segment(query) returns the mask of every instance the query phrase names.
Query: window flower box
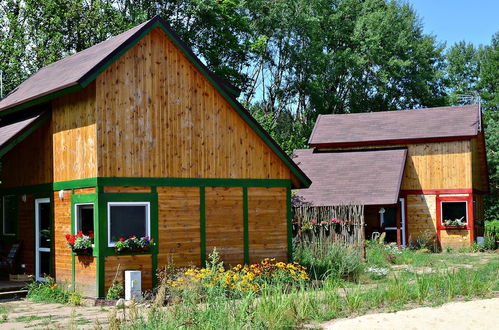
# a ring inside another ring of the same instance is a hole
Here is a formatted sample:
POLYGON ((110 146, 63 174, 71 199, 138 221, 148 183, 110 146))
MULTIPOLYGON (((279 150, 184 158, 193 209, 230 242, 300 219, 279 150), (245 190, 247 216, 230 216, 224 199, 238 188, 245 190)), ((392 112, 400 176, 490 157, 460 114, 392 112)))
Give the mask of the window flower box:
POLYGON ((76 235, 67 234, 66 236, 67 244, 76 255, 85 255, 87 256, 92 254, 94 235, 92 231, 89 231, 85 236, 82 231, 78 231, 76 235))
POLYGON ((443 224, 444 228, 449 229, 462 229, 467 227, 467 223, 463 221, 463 218, 459 219, 449 220, 451 219, 444 220, 442 224, 443 224))
POLYGON ((132 235, 126 239, 122 237, 115 243, 114 248, 115 252, 119 254, 120 253, 132 253, 149 252, 155 244, 153 239, 148 236, 145 236, 140 238, 134 235, 132 235))

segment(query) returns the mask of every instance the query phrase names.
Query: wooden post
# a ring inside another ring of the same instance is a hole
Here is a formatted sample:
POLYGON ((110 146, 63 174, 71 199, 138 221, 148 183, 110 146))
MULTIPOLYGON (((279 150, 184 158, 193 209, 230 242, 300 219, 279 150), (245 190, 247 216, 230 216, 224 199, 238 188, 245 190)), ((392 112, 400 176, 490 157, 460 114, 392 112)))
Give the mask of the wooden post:
POLYGON ((401 205, 400 201, 397 205, 396 221, 397 231, 396 229, 397 235, 397 245, 400 250, 402 246, 401 226, 401 205))
POLYGON ((366 261, 366 250, 365 231, 365 222, 364 215, 361 215, 360 231, 361 249, 361 256, 364 261, 366 261))

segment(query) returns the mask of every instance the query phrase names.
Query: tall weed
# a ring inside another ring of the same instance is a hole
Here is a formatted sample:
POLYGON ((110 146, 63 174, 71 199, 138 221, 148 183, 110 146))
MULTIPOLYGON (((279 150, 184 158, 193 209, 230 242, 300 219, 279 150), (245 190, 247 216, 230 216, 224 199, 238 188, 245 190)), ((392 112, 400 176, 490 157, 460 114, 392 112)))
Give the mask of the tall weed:
POLYGON ((328 277, 357 279, 363 268, 362 260, 358 250, 338 242, 325 241, 319 240, 313 240, 315 241, 298 243, 295 248, 294 253, 294 260, 308 269, 309 276, 313 279, 318 280, 323 280, 328 277))

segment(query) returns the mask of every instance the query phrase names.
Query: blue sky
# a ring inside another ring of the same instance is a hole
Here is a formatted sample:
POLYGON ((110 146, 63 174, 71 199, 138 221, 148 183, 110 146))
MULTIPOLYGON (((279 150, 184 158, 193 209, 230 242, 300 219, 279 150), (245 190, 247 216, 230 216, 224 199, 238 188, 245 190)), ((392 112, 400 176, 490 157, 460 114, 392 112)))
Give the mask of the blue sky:
POLYGON ((476 45, 483 44, 490 44, 491 37, 495 32, 499 31, 499 0, 404 0, 410 3, 415 10, 422 21, 425 33, 435 35, 438 41, 444 41, 448 47, 459 41, 464 40, 472 43, 476 45))

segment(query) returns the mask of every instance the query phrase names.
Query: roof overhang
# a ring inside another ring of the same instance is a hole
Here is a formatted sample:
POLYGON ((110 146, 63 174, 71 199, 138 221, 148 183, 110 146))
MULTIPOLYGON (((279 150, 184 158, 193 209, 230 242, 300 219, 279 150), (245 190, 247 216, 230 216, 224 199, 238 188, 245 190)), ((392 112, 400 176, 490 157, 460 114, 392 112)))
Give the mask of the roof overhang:
POLYGON ((440 142, 446 142, 459 141, 470 140, 476 137, 476 135, 469 135, 467 136, 438 137, 423 138, 411 139, 402 139, 380 140, 376 140, 353 142, 336 142, 314 143, 308 144, 312 148, 341 148, 354 147, 379 146, 405 144, 429 143, 440 142))
POLYGON ((300 201, 315 206, 325 206, 351 204, 366 205, 392 205, 398 202, 407 154, 407 148, 397 148, 399 149, 367 150, 362 150, 335 152, 325 152, 312 149, 296 150, 294 160, 300 167, 313 181, 312 185, 307 189, 301 189, 296 192, 300 201))
POLYGON ((30 135, 44 123, 49 119, 49 115, 43 113, 39 113, 16 121, 4 124, 0 126, 0 157, 4 156, 8 152, 30 135))

